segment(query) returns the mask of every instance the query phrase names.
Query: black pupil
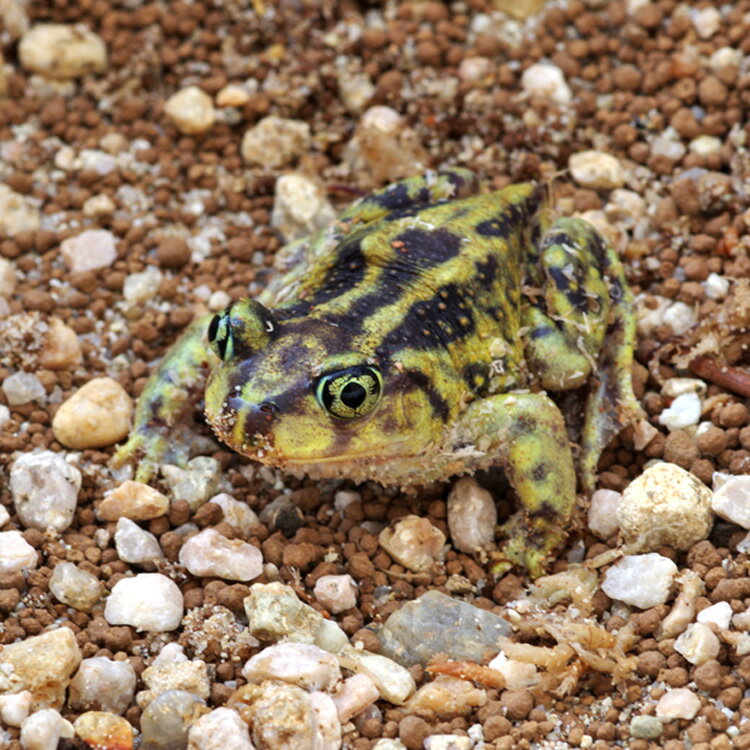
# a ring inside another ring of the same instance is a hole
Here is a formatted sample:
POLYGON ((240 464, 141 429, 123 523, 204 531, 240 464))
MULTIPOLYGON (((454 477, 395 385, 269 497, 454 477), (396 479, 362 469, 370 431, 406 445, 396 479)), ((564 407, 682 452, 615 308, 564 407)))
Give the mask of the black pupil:
POLYGON ((220 319, 220 315, 215 315, 212 319, 209 326, 208 331, 208 340, 212 342, 215 340, 217 333, 220 319))
POLYGON ((341 390, 340 398, 343 404, 350 408, 355 409, 362 405, 367 395, 366 389, 359 383, 351 381, 341 390))

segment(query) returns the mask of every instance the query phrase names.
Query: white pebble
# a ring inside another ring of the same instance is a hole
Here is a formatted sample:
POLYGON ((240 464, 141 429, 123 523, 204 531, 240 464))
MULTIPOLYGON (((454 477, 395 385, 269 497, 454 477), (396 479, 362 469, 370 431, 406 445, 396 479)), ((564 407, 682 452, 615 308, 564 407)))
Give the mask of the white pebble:
POLYGON ((634 551, 652 551, 665 544, 679 550, 684 550, 707 537, 713 527, 713 518, 711 510, 713 492, 693 475, 675 464, 660 462, 649 467, 626 488, 617 510, 618 521, 625 541, 634 551))
POLYGON ((709 625, 714 624, 719 630, 724 630, 728 628, 732 619, 733 611, 731 605, 725 601, 720 601, 701 610, 696 617, 698 623, 709 625))
POLYGON ((266 680, 277 680, 296 685, 306 690, 322 690, 333 691, 342 678, 341 672, 335 656, 314 645, 297 643, 281 643, 267 647, 247 661, 242 671, 243 678, 252 683, 260 683, 266 680))
POLYGON ((380 738, 372 746, 372 750, 407 750, 405 745, 400 740, 388 738, 380 738))
POLYGON ((144 271, 128 275, 125 280, 123 286, 123 296, 128 303, 135 304, 139 304, 147 301, 155 297, 158 291, 163 275, 159 269, 154 266, 148 266, 144 271))
POLYGON ((270 116, 264 118, 244 134, 241 146, 241 154, 244 161, 249 164, 255 164, 271 169, 284 166, 305 153, 309 149, 311 141, 310 126, 304 121, 281 118, 276 116, 270 116))
POLYGON ((40 227, 40 213, 36 203, 24 195, 17 193, 4 184, 0 184, 0 233, 11 237, 20 233, 37 231, 40 227))
POLYGON ((43 348, 39 355, 39 364, 46 369, 57 370, 68 370, 76 368, 82 362, 82 355, 80 343, 74 330, 66 325, 59 318, 50 318, 49 323, 49 328, 45 337, 43 348))
POLYGON ((434 734, 425 738, 424 743, 424 750, 471 750, 473 743, 470 737, 466 736, 449 734, 434 734))
POLYGON ((128 563, 139 564, 163 558, 164 556, 158 541, 154 535, 139 526, 128 518, 122 517, 117 522, 114 538, 118 556, 121 560, 128 563))
POLYGON ((6 695, 0 695, 0 722, 10 727, 20 727, 29 714, 31 708, 33 697, 31 693, 27 689, 20 692, 6 695))
POLYGON ((718 137, 704 134, 695 138, 690 141, 689 146, 690 152, 700 156, 707 156, 718 153, 724 142, 718 137))
POLYGON ((636 192, 621 188, 613 190, 605 207, 605 215, 610 222, 618 222, 630 227, 646 215, 647 209, 645 200, 636 192))
POLYGON ((665 426, 671 431, 684 428, 692 425, 696 425, 700 420, 702 407, 702 402, 700 396, 696 393, 685 393, 676 397, 672 402, 669 407, 663 410, 659 417, 659 423, 665 426))
POLYGON ((144 573, 122 579, 115 584, 105 606, 104 617, 110 625, 130 625, 138 629, 153 632, 166 632, 174 630, 180 625, 184 609, 182 592, 173 581, 165 576, 157 573, 144 573))
POLYGON ((16 285, 16 272, 14 264, 10 261, 4 258, 0 258, 0 296, 9 297, 15 289, 16 285))
POLYGON ((74 737, 74 732, 72 724, 63 718, 57 710, 50 708, 37 711, 24 720, 21 726, 20 738, 22 749, 27 750, 56 750, 60 739, 64 738, 68 739, 74 737))
POLYGON ((725 298, 729 292, 730 284, 729 279, 712 272, 703 283, 704 290, 707 297, 714 300, 721 300, 725 298))
POLYGON ((199 456, 188 461, 186 469, 173 465, 167 464, 161 466, 162 475, 175 500, 186 500, 193 513, 215 494, 221 475, 221 465, 217 460, 206 456, 199 456))
POLYGON ((598 190, 604 190, 622 187, 625 180, 625 175, 621 163, 616 157, 601 151, 589 150, 573 154, 569 160, 569 167, 574 180, 583 187, 598 190))
POLYGON ((16 511, 22 524, 26 527, 34 528, 44 531, 49 528, 62 532, 69 527, 73 520, 82 481, 82 476, 79 470, 67 462, 61 454, 50 451, 43 452, 22 454, 12 465, 10 475, 10 485, 16 511))
POLYGON ((69 691, 69 700, 71 708, 78 711, 98 710, 121 714, 131 705, 136 685, 136 675, 133 667, 128 660, 118 661, 103 657, 91 657, 82 661, 70 684, 69 691))
POLYGON ((377 105, 367 109, 363 114, 357 126, 362 129, 368 129, 373 128, 388 134, 397 134, 402 131, 407 122, 401 114, 391 107, 383 105, 377 105))
POLYGON ((38 555, 34 548, 24 539, 20 531, 13 530, 0 533, 0 574, 11 573, 36 567, 38 560, 38 555))
POLYGON ((89 381, 76 391, 73 395, 60 405, 52 421, 52 428, 56 439, 64 445, 75 450, 109 446, 125 438, 128 434, 134 406, 131 398, 121 385, 113 378, 105 377, 97 377, 89 381))
POLYGON ((44 401, 46 394, 45 388, 39 379, 35 374, 21 371, 10 375, 5 378, 2 383, 2 387, 9 404, 13 406, 25 404, 35 400, 42 402, 44 401))
POLYGON ((156 661, 142 673, 141 677, 147 688, 136 695, 136 703, 140 708, 144 708, 157 698, 167 692, 175 690, 184 691, 201 699, 209 698, 211 684, 206 663, 200 659, 189 660, 186 658, 180 661, 156 661))
POLYGON ((491 75, 493 67, 492 61, 486 57, 477 56, 463 58, 460 62, 457 71, 458 76, 461 81, 469 83, 479 81, 491 75))
POLYGON ((687 150, 684 144, 680 141, 674 138, 662 135, 655 138, 651 144, 651 151, 654 156, 660 156, 675 162, 681 160, 685 155, 687 150))
POLYGON ((457 550, 472 554, 484 548, 493 542, 497 523, 497 511, 494 499, 490 493, 479 485, 474 478, 466 477, 456 481, 449 494, 447 504, 447 522, 452 544, 457 550))
POLYGON ((169 509, 169 501, 167 497, 157 490, 143 483, 130 480, 126 480, 105 496, 96 509, 96 515, 99 520, 108 521, 117 521, 121 516, 135 521, 148 520, 165 515, 169 509))
POLYGON ((417 572, 429 570, 435 562, 443 559, 444 553, 445 535, 425 518, 421 518, 415 515, 409 515, 397 522, 393 529, 387 528, 383 529, 378 538, 380 546, 397 562, 412 571, 417 572))
POLYGON ((341 725, 339 721, 336 706, 329 694, 319 691, 314 691, 309 694, 309 698, 316 729, 316 735, 314 747, 323 750, 339 750, 341 746, 341 725))
POLYGON ((692 720, 697 714, 701 707, 701 700, 694 692, 686 688, 675 688, 667 691, 659 700, 656 707, 656 716, 666 721, 672 721, 676 719, 681 719, 692 720))
POLYGON ((568 105, 572 99, 572 93, 565 79, 563 71, 556 65, 549 63, 534 63, 523 72, 521 79, 521 85, 523 90, 527 95, 550 101, 561 106, 568 105))
POLYGON ((390 659, 381 655, 365 651, 361 651, 350 646, 346 646, 339 652, 338 656, 341 666, 353 672, 364 674, 371 678, 384 699, 396 705, 402 705, 411 696, 415 689, 415 683, 409 671, 404 667, 390 659))
POLYGON ((681 395, 691 393, 695 393, 702 397, 706 394, 707 387, 706 383, 702 380, 691 378, 674 377, 666 380, 663 384, 661 390, 662 395, 671 398, 675 398, 681 395))
POLYGON ((750 475, 738 475, 729 477, 714 493, 711 502, 712 511, 722 518, 745 529, 750 529, 750 475))
POLYGON ((91 573, 78 567, 74 564, 69 562, 60 562, 55 565, 49 581, 50 592, 62 603, 81 611, 89 611, 102 595, 103 589, 101 582, 91 573))
POLYGON ((241 107, 250 101, 250 94, 246 89, 239 85, 235 84, 228 84, 219 91, 216 95, 215 103, 219 108, 230 107, 241 107))
POLYGON ((711 69, 715 72, 727 67, 739 67, 743 59, 742 51, 729 47, 725 46, 714 51, 711 56, 709 62, 711 69))
POLYGON ((719 30, 721 23, 721 13, 714 7, 708 7, 695 11, 693 17, 693 22, 698 36, 703 39, 710 39, 719 30))
POLYGON ((258 548, 246 542, 235 539, 229 539, 213 529, 206 529, 186 540, 179 553, 180 564, 187 568, 194 576, 215 577, 231 580, 248 581, 262 574, 263 564, 262 554, 258 548))
POLYGON ((588 513, 588 524, 589 530, 601 539, 607 539, 614 535, 619 529, 619 523, 617 517, 617 511, 621 498, 621 493, 606 489, 598 489, 592 494, 588 513))
POLYGON ((527 689, 535 685, 538 679, 537 674, 537 667, 533 664, 518 661, 508 658, 502 651, 498 655, 489 662, 488 667, 496 670, 502 674, 506 685, 506 689, 527 689))
POLYGON ((697 321, 694 309, 690 306, 683 302, 678 301, 669 305, 663 314, 662 322, 669 325, 675 335, 680 335, 695 325, 697 321))
POLYGON ((9 521, 10 515, 8 511, 4 505, 0 505, 0 529, 9 521))
POLYGON ((247 503, 238 501, 230 495, 226 493, 221 493, 210 498, 209 502, 213 503, 222 508, 223 514, 223 520, 231 526, 240 530, 245 537, 250 535, 253 527, 260 523, 257 515, 250 507, 247 503))
POLYGON ((717 657, 721 645, 718 638, 707 624, 701 623, 693 623, 677 638, 674 644, 674 649, 684 657, 690 663, 697 666, 717 657))
POLYGON ((336 212, 325 196, 318 184, 302 174, 287 174, 279 177, 276 182, 271 224, 283 237, 288 242, 308 235, 317 229, 327 226, 335 219, 336 212))
POLYGON ((315 582, 314 593, 315 597, 329 612, 336 614, 356 606, 357 588, 352 576, 347 575, 328 575, 322 576, 315 582))
POLYGON ((76 236, 64 239, 60 246, 60 252, 71 273, 83 272, 111 266, 117 257, 116 238, 110 231, 98 229, 85 230, 76 236))
POLYGON ((107 52, 103 39, 82 24, 73 25, 57 24, 37 24, 26 33, 19 42, 18 51, 19 61, 24 69, 51 79, 68 79, 105 71, 107 64, 107 52))
POLYGON ((232 302, 230 295, 223 290, 217 290, 211 294, 207 302, 207 305, 210 311, 217 312, 227 307, 232 302))
POLYGON ((380 693, 371 678, 365 674, 355 674, 343 681, 332 697, 337 709, 340 722, 344 724, 379 699, 380 693))
POLYGON ((211 128, 215 121, 216 115, 211 97, 197 86, 192 85, 180 90, 168 98, 164 106, 164 112, 181 132, 188 135, 206 132, 211 128))
POLYGON ((250 739, 248 726, 236 711, 225 707, 220 707, 202 716, 191 725, 188 734, 188 741, 187 750, 256 750, 250 739))
POLYGON ((621 560, 607 570, 601 587, 609 597, 642 609, 646 609, 667 602, 673 580, 677 572, 677 566, 669 559, 656 553, 624 556, 621 560))
POLYGON ((358 492, 350 490, 338 490, 334 496, 334 510, 340 514, 343 514, 346 508, 352 503, 361 502, 361 496, 358 492))
POLYGON ((96 219, 111 216, 116 209, 116 205, 110 196, 106 194, 97 194, 86 200, 82 207, 83 215, 96 219))

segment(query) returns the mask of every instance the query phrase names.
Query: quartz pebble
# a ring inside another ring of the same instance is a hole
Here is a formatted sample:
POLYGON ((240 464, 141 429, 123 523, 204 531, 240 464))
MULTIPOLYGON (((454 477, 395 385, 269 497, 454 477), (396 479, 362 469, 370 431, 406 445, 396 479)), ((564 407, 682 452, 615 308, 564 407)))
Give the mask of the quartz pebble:
MULTIPOLYGON (((8 511, 4 505, 0 505, 0 529, 10 520, 10 515, 8 511)), ((0 428, 2 425, 2 421, 0 418, 0 428)))
POLYGON ((336 653, 349 642, 347 636, 335 622, 324 619, 322 615, 310 606, 300 601, 293 589, 283 584, 275 582, 268 584, 253 584, 250 588, 250 595, 244 599, 243 603, 248 622, 248 629, 253 636, 262 642, 274 642, 284 639, 302 643, 312 643, 327 651, 336 653))
POLYGON ((446 720, 469 714, 473 709, 483 706, 487 701, 487 696, 485 690, 474 686, 473 682, 446 675, 439 675, 436 679, 423 685, 408 701, 407 709, 416 713, 423 711, 432 711, 439 719, 446 720))
POLYGON ((697 714, 701 707, 701 700, 693 691, 686 688, 675 688, 677 689, 668 690, 659 700, 656 707, 656 716, 665 721, 672 721, 676 719, 681 719, 692 720, 697 714))
POLYGON ((160 695, 145 708, 141 716, 142 750, 183 750, 187 746, 189 730, 194 723, 209 710, 201 699, 187 692, 180 690, 170 690, 160 695))
POLYGON ((114 379, 107 377, 99 377, 90 380, 61 405, 53 418, 52 427, 56 439, 64 445, 75 450, 109 446, 123 439, 128 435, 133 407, 133 401, 121 385, 114 379))
POLYGON ((607 539, 614 535, 619 529, 619 524, 617 516, 617 509, 621 500, 621 493, 606 489, 599 489, 592 494, 588 513, 588 527, 590 531, 601 539, 607 539))
POLYGON ((186 500, 193 513, 210 498, 216 491, 221 475, 221 465, 214 458, 199 456, 189 461, 185 469, 170 464, 162 465, 161 469, 165 482, 168 486, 175 500, 186 500))
POLYGON ((497 670, 503 677, 507 689, 512 690, 526 689, 531 687, 537 682, 537 667, 533 664, 509 659, 504 653, 500 652, 496 657, 489 662, 488 666, 493 669, 497 670))
POLYGON ((159 696, 169 691, 183 691, 202 699, 208 699, 210 692, 210 683, 206 663, 200 659, 189 660, 183 656, 182 660, 155 662, 142 673, 141 678, 148 689, 138 693, 136 701, 139 707, 144 708, 159 696))
POLYGON ((498 648, 500 638, 509 636, 511 631, 509 623, 498 615, 446 595, 436 590, 431 590, 413 601, 408 602, 388 617, 380 633, 381 653, 406 666, 428 663, 435 653, 442 653, 452 659, 463 659, 480 662, 485 651, 490 648, 498 648))
POLYGON ((279 177, 276 182, 271 224, 287 242, 307 236, 316 230, 330 225, 335 220, 336 212, 317 183, 302 174, 287 174, 279 177))
POLYGON ((707 624, 701 623, 693 623, 675 640, 674 649, 684 657, 690 663, 697 666, 717 657, 720 647, 720 643, 718 638, 707 624))
POLYGON ((12 294, 16 287, 16 272, 15 265, 10 261, 4 258, 0 258, 0 296, 8 297, 12 294))
POLYGON ((617 158, 604 152, 592 150, 575 153, 569 158, 569 168, 574 179, 580 186, 596 190, 608 190, 621 187, 624 183, 625 179, 624 171, 621 164, 617 158))
POLYGON ((81 347, 77 335, 74 330, 66 325, 59 318, 50 318, 49 323, 49 328, 45 337, 44 344, 39 356, 39 363, 42 368, 53 370, 62 370, 73 369, 81 363, 82 359, 81 347))
POLYGON ((118 580, 106 602, 104 616, 110 625, 130 625, 138 629, 153 632, 166 632, 174 630, 180 625, 184 609, 182 593, 175 583, 165 576, 157 573, 145 573, 118 580))
POLYGON ((24 232, 34 232, 40 228, 40 213, 36 203, 27 197, 16 192, 4 184, 0 184, 0 234, 11 237, 24 232))
POLYGON ((217 93, 215 102, 217 106, 222 108, 227 107, 241 107, 248 103, 250 99, 250 95, 246 89, 239 85, 233 84, 228 84, 217 93))
POLYGON ((119 559, 127 563, 140 564, 165 557, 158 542, 154 535, 139 526, 128 518, 122 517, 117 523, 114 539, 119 559))
POLYGON ((376 741, 372 746, 372 750, 407 750, 406 746, 398 739, 382 738, 376 741))
POLYGON ((297 643, 282 643, 267 647, 247 661, 242 671, 243 677, 250 683, 260 683, 266 680, 277 680, 296 685, 306 690, 323 690, 332 691, 342 678, 338 663, 333 655, 314 645, 297 643))
POLYGON ((0 533, 0 574, 12 573, 36 567, 38 560, 38 553, 24 538, 21 532, 16 529, 0 533))
POLYGON ((2 383, 2 388, 10 405, 13 406, 25 404, 35 400, 42 401, 46 394, 44 386, 36 375, 32 373, 22 372, 18 372, 10 375, 5 378, 2 383))
POLYGON ((242 719, 237 712, 228 708, 220 707, 200 717, 189 729, 187 750, 256 750, 250 739, 248 726, 242 719))
POLYGON ((356 584, 351 576, 347 575, 328 575, 322 576, 315 582, 314 593, 316 600, 334 615, 356 606, 357 590, 356 584))
POLYGON ((114 714, 122 714, 132 704, 136 683, 136 675, 133 667, 128 660, 118 661, 103 657, 92 657, 82 660, 70 684, 69 695, 69 706, 77 711, 87 711, 91 710, 104 711, 114 714))
POLYGON ((697 393, 685 393, 676 397, 672 402, 669 407, 663 410, 659 417, 659 423, 665 426, 671 431, 695 425, 700 421, 701 415, 702 403, 701 399, 697 393))
POLYGON ((205 529, 187 540, 180 549, 179 561, 193 576, 216 577, 230 580, 249 581, 259 576, 263 571, 263 561, 262 554, 258 548, 246 542, 236 539, 230 539, 220 534, 213 529, 205 529))
POLYGON ((106 521, 117 521, 122 517, 137 521, 148 520, 165 515, 169 509, 169 500, 164 494, 146 484, 130 480, 126 480, 108 494, 104 498, 96 509, 96 515, 99 520, 106 521))
POLYGON ((661 719, 657 717, 649 715, 641 715, 633 718, 630 723, 630 732, 631 736, 637 739, 655 739, 661 736, 663 729, 663 724, 661 719))
POLYGON ((472 739, 468 736, 448 734, 434 734, 425 738, 424 743, 424 750, 470 750, 474 745, 472 739))
POLYGON ((249 164, 262 166, 266 168, 273 169, 284 166, 306 153, 310 146, 311 140, 310 127, 306 122, 272 116, 264 118, 244 134, 241 146, 241 154, 244 161, 249 164))
POLYGON ((329 696, 319 692, 309 695, 297 686, 281 682, 268 681, 258 684, 247 685, 232 693, 227 705, 237 711, 251 729, 253 741, 258 747, 270 750, 297 750, 301 748, 313 748, 323 750, 339 750, 341 741, 341 729, 333 702, 329 696))
POLYGON ((692 474, 672 463, 662 462, 649 467, 626 488, 617 509, 617 517, 624 540, 629 546, 630 551, 653 551, 665 544, 679 550, 685 550, 708 536, 713 525, 713 516, 711 511, 712 491, 692 474))
POLYGON ((67 462, 61 454, 50 451, 43 451, 38 453, 25 453, 15 460, 10 470, 10 486, 16 512, 24 527, 37 529, 44 531, 49 528, 60 532, 68 528, 72 522, 82 481, 82 476, 79 470, 67 462))
POLYGON ((6 695, 0 695, 0 722, 9 727, 20 727, 29 714, 32 706, 32 695, 27 689, 23 691, 6 695))
POLYGON ((107 53, 103 39, 83 25, 45 24, 38 24, 25 33, 19 42, 18 54, 21 65, 25 70, 53 79, 70 79, 93 73, 103 72, 107 66, 107 53))
POLYGON ((373 682, 384 699, 396 705, 403 705, 415 690, 415 682, 407 669, 394 661, 382 655, 359 650, 350 646, 346 646, 339 652, 338 656, 341 666, 353 672, 367 675, 373 682))
POLYGON ((705 7, 694 12, 693 19, 693 23, 697 33, 701 39, 710 39, 720 28, 722 19, 720 11, 714 7, 705 7))
POLYGON ((724 299, 728 294, 730 287, 730 282, 728 278, 712 272, 703 283, 703 287, 706 295, 709 299, 718 300, 724 299))
POLYGON ((222 508, 224 521, 241 532, 243 536, 247 537, 251 535, 253 527, 260 523, 257 515, 250 507, 247 503, 238 501, 230 495, 226 493, 221 493, 210 498, 208 502, 213 503, 222 508))
POLYGON ((34 708, 61 708, 64 702, 65 694, 71 676, 81 662, 81 653, 73 632, 68 627, 60 627, 39 635, 6 645, 0 653, 0 692, 18 692, 25 689, 32 694, 34 708))
POLYGON ((480 486, 474 478, 461 478, 454 484, 447 501, 447 522, 453 546, 460 551, 472 554, 492 543, 494 539, 497 517, 497 512, 495 502, 491 494, 480 486))
POLYGON ((216 119, 216 115, 211 97, 198 87, 191 85, 180 90, 168 98, 164 106, 164 112, 181 132, 188 135, 204 133, 212 127, 216 119))
POLYGON ((378 538, 380 546, 396 561, 411 571, 418 572, 429 570, 435 562, 443 559, 444 553, 445 535, 425 518, 421 518, 415 515, 408 515, 397 522, 393 529, 387 528, 383 529, 378 538))
POLYGON ((697 616, 697 622, 708 625, 714 624, 720 631, 729 628, 733 613, 731 605, 726 601, 720 601, 700 611, 697 616))
POLYGON ((60 252, 71 273, 77 273, 110 267, 117 257, 116 240, 114 235, 108 230, 94 229, 85 230, 78 235, 64 239, 60 246, 60 252))
POLYGON ((81 208, 84 215, 93 219, 99 219, 112 216, 116 209, 116 203, 106 194, 97 194, 86 200, 81 208))
POLYGON ((128 303, 135 305, 144 303, 154 298, 158 292, 159 287, 163 279, 163 275, 159 269, 154 266, 147 266, 145 270, 141 272, 129 274, 126 278, 123 285, 123 296, 128 303))
POLYGON ((737 475, 729 478, 714 492, 711 501, 711 507, 714 513, 724 519, 745 529, 750 529, 750 475, 737 475))
POLYGON ((677 566, 669 559, 656 553, 639 555, 627 555, 607 570, 602 585, 603 591, 610 597, 642 609, 647 609, 667 601, 674 576, 677 572, 677 566))
POLYGON ((332 698, 336 706, 340 722, 344 724, 379 699, 380 694, 375 684, 368 675, 363 673, 353 675, 342 682, 332 698))
POLYGON ((134 734, 132 726, 126 719, 108 712, 90 711, 78 717, 74 724, 75 734, 91 748, 99 750, 132 750, 134 743, 134 734))
POLYGON ((99 580, 92 573, 77 567, 74 563, 60 562, 55 565, 49 581, 50 592, 62 603, 81 611, 90 611, 93 606, 102 596, 103 588, 99 580))
POLYGON ((521 79, 521 86, 524 92, 529 96, 550 101, 560 106, 567 106, 572 101, 572 92, 565 79, 563 71, 556 65, 549 63, 534 63, 523 72, 521 79))
POLYGON ((50 708, 37 711, 24 720, 21 726, 20 739, 23 750, 56 750, 60 739, 64 738, 68 739, 74 736, 73 726, 61 716, 57 710, 50 708))

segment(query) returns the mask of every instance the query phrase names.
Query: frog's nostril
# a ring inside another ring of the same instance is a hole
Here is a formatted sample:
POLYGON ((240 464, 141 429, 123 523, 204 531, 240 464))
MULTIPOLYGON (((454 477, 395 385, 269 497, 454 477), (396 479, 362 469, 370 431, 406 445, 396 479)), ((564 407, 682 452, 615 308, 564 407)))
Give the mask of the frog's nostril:
POLYGON ((263 402, 258 407, 259 411, 266 415, 270 418, 278 412, 278 407, 272 402, 263 402))

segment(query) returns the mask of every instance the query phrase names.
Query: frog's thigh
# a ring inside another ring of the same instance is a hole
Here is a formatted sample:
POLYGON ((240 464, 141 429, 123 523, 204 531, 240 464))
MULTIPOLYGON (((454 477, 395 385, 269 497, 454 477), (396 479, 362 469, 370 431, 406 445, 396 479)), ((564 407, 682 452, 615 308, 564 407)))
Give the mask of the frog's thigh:
POLYGON ((603 273, 607 263, 606 250, 600 238, 588 223, 577 219, 562 218, 556 221, 544 235, 540 243, 539 265, 529 269, 531 284, 541 287, 538 304, 528 304, 522 312, 522 323, 529 329, 525 336, 526 358, 544 388, 557 391, 578 387, 584 383, 593 369, 604 339, 610 303, 609 289, 603 273))
POLYGON ((480 400, 471 404, 461 419, 460 431, 479 448, 489 454, 496 453, 505 465, 506 472, 520 499, 523 508, 500 529, 506 539, 497 556, 496 572, 504 572, 512 565, 527 567, 533 576, 543 573, 545 559, 549 553, 561 545, 566 536, 566 522, 573 512, 576 500, 576 479, 572 455, 563 418, 557 407, 546 394, 504 394, 480 400))

